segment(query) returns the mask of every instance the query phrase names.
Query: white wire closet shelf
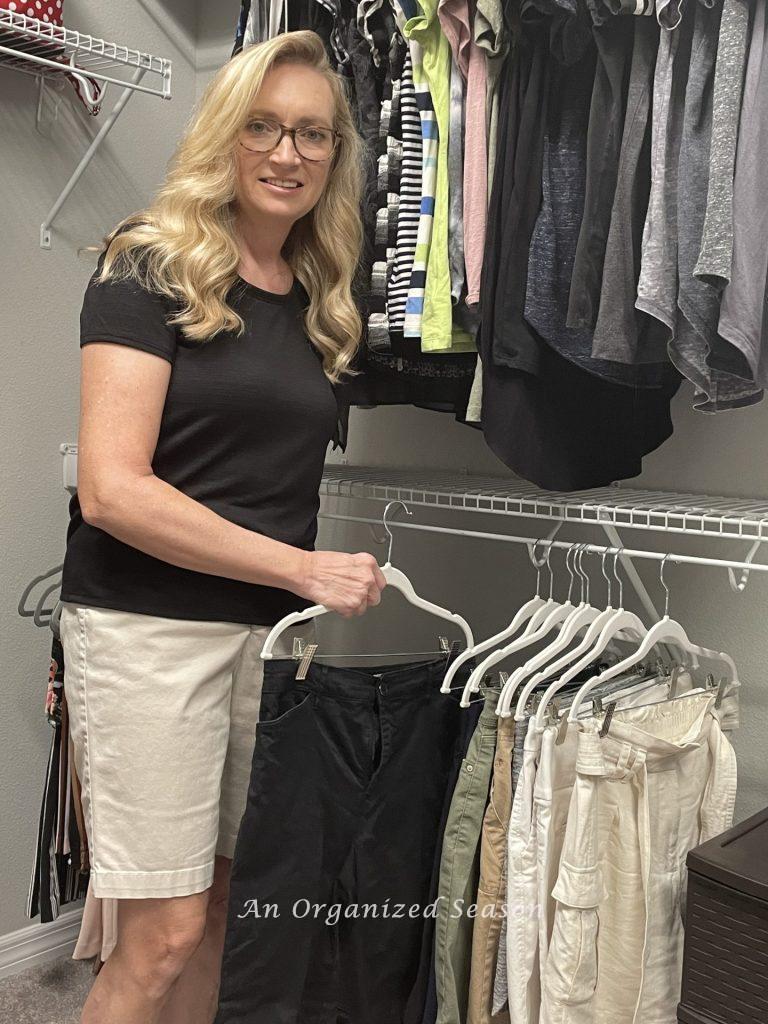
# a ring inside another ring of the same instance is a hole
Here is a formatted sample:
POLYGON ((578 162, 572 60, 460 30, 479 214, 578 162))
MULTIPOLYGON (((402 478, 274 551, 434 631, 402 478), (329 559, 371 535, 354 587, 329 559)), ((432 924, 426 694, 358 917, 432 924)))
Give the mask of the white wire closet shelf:
POLYGON ((624 488, 618 485, 586 491, 565 493, 541 491, 525 481, 448 472, 401 470, 329 464, 324 471, 320 494, 332 497, 365 498, 383 501, 402 500, 409 505, 478 512, 579 524, 590 524, 748 541, 768 540, 768 501, 754 498, 730 498, 624 488))
MULTIPOLYGON (((51 249, 51 227, 62 206, 80 179, 90 161, 134 92, 141 92, 167 99, 171 98, 171 61, 127 46, 107 41, 15 11, 2 9, 0 13, 0 66, 35 76, 39 84, 37 123, 40 127, 46 83, 50 82, 59 88, 63 87, 65 76, 76 78, 82 96, 96 114, 110 84, 121 87, 119 98, 108 115, 100 117, 100 127, 60 194, 40 226, 40 247, 51 249)), ((19 8, 27 7, 19 0, 19 8)))
MULTIPOLYGON (((135 90, 166 98, 170 97, 171 61, 122 45, 104 40, 38 19, 16 11, 0 10, 0 51, 3 55, 1 65, 34 75, 57 76, 78 72, 102 81, 125 86, 130 85, 135 90), (127 73, 139 68, 150 75, 150 80, 144 84, 132 83, 127 73)), ((27 7, 20 1, 18 7, 27 7)))

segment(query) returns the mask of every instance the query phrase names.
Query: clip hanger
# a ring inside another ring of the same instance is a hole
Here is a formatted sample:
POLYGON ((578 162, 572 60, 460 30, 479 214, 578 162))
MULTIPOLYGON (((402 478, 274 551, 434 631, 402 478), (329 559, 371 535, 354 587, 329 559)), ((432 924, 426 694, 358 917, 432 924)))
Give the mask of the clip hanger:
POLYGON ((605 715, 599 734, 601 738, 607 737, 616 707, 616 700, 608 705, 605 711, 605 715))
POLYGON ((318 648, 318 644, 312 643, 305 648, 295 676, 296 681, 305 679, 311 662, 318 648))

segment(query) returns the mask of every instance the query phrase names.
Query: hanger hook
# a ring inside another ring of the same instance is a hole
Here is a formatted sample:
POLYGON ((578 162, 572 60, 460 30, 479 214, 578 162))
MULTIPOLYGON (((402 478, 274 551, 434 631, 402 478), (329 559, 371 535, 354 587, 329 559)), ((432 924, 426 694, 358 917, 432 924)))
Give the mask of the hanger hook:
POLYGON ((574 574, 570 566, 570 557, 574 549, 574 545, 570 545, 565 552, 565 566, 569 576, 569 585, 566 599, 566 603, 570 601, 572 590, 574 583, 574 574))
POLYGON ((410 517, 412 514, 405 503, 401 500, 397 499, 388 503, 383 513, 382 524, 389 537, 389 545, 387 559, 387 564, 391 564, 391 559, 393 543, 393 535, 387 521, 387 515, 393 506, 400 505, 410 517))
POLYGON ((583 543, 576 543, 576 553, 574 557, 574 567, 579 577, 580 589, 580 603, 584 602, 585 585, 583 567, 582 569, 583 551, 583 543))
MULTIPOLYGON (((589 576, 588 570, 584 570, 585 575, 586 587, 586 603, 589 604, 591 596, 591 582, 589 576)), ((584 554, 588 553, 588 544, 584 544, 584 548, 583 552, 584 554)))
POLYGON ((612 595, 612 583, 606 571, 605 566, 606 558, 609 552, 609 548, 605 546, 601 560, 601 571, 606 581, 608 590, 607 607, 611 607, 612 595))
POLYGON ((536 590, 535 594, 537 598, 540 597, 540 587, 541 565, 536 556, 536 549, 539 542, 537 538, 528 548, 529 557, 532 564, 536 570, 536 590))
POLYGON ((668 618, 669 614, 669 604, 670 592, 664 578, 664 569, 666 561, 670 557, 670 553, 668 551, 663 557, 660 564, 660 581, 665 593, 665 601, 664 618, 668 618))
POLYGON ((624 549, 623 545, 615 550, 614 555, 614 561, 613 570, 619 589, 619 599, 618 608, 623 610, 623 583, 617 569, 617 562, 624 549))
POLYGON ((553 601, 553 588, 554 574, 550 562, 551 552, 554 541, 555 540, 551 539, 548 542, 548 546, 546 550, 545 559, 545 563, 550 575, 549 600, 553 601))

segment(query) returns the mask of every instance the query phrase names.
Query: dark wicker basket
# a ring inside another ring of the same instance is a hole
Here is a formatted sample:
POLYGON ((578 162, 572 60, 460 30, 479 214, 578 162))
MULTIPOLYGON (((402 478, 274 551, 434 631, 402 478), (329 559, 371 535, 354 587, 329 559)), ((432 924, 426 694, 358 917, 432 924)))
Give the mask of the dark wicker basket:
POLYGON ((678 1011, 679 1024, 768 1024, 768 813, 766 809, 725 833, 691 851, 688 856, 688 886, 682 996, 678 1011))

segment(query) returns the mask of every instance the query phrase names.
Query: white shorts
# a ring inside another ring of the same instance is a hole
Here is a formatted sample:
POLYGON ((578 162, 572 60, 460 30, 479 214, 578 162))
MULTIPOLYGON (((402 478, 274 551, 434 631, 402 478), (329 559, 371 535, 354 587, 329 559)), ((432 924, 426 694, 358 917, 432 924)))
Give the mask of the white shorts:
MULTIPOLYGON (((263 663, 259 656, 270 626, 176 619, 63 602, 60 627, 65 662, 64 687, 90 854, 92 892, 99 898, 171 897, 201 892, 212 885, 215 854, 231 858, 247 798, 263 675, 263 663)), ((293 636, 315 639, 315 624, 313 619, 283 631, 274 653, 291 654, 293 636)))

